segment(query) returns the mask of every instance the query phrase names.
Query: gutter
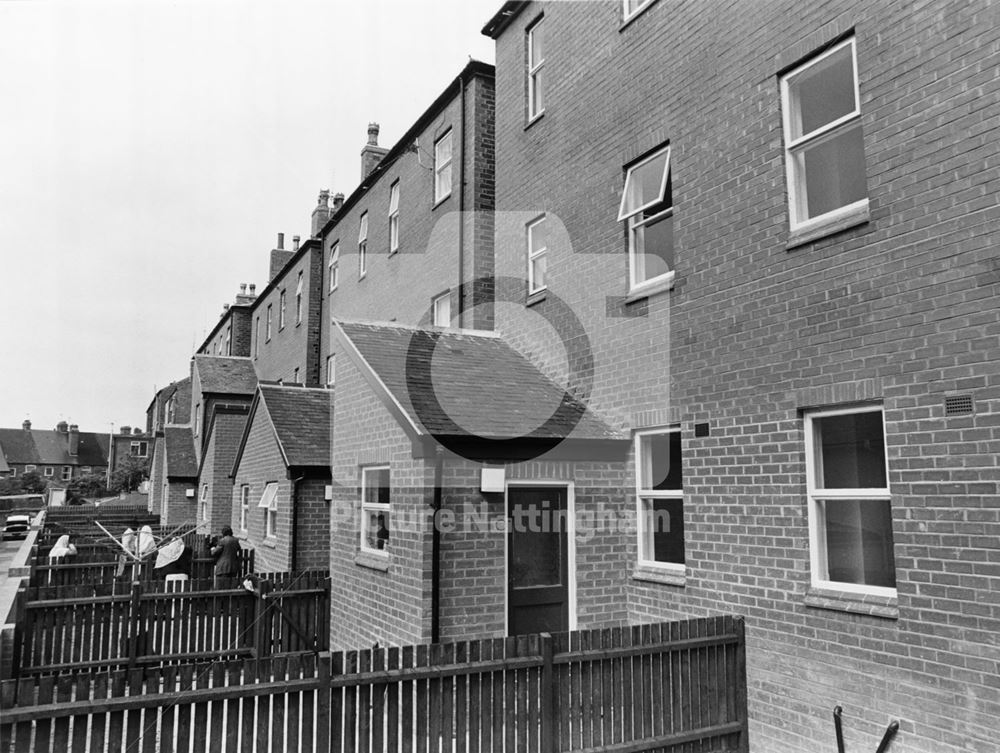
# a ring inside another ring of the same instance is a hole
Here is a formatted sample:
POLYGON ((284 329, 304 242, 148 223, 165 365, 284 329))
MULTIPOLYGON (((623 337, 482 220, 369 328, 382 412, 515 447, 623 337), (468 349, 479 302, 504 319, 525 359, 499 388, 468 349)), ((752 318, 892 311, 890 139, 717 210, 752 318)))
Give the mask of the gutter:
POLYGON ((431 615, 431 643, 440 643, 440 582, 441 578, 440 557, 441 536, 438 515, 442 506, 443 492, 442 488, 443 480, 443 447, 437 446, 435 458, 432 530, 431 615))

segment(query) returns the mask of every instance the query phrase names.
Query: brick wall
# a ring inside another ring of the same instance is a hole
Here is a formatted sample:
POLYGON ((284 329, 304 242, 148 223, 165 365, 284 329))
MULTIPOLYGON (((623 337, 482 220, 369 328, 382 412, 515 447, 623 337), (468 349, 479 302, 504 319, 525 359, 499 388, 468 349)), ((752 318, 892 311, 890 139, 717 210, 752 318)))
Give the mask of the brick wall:
MULTIPOLYGON (((925 753, 991 748, 995 730, 1000 608, 990 596, 1000 588, 996 458, 1000 448, 1000 313, 996 256, 988 239, 1000 220, 994 196, 1000 183, 996 65, 1000 60, 1000 35, 989 2, 952 7, 844 1, 827 3, 656 3, 622 29, 620 3, 546 4, 548 86, 545 115, 528 128, 524 126, 524 29, 543 9, 535 4, 523 11, 499 40, 497 52, 497 272, 524 276, 524 223, 543 210, 553 219, 548 274, 550 297, 532 306, 497 306, 497 328, 555 376, 591 387, 592 405, 616 424, 631 429, 679 422, 683 439, 687 576, 683 587, 631 578, 626 601, 631 622, 729 612, 747 615, 752 751, 801 751, 832 739, 828 712, 838 703, 845 708, 855 746, 874 749, 888 719, 901 718, 900 747, 925 753), (899 617, 888 618, 805 604, 810 584, 802 408, 875 399, 885 406, 899 617), (853 28, 856 38, 870 221, 851 229, 790 249, 778 73, 853 28), (626 164, 668 140, 671 146, 676 279, 674 289, 629 304, 626 235, 616 218, 626 164), (560 323, 553 296, 564 299, 587 335, 564 346, 549 322, 560 323), (942 399, 959 391, 974 394, 976 414, 947 418, 942 399), (693 426, 708 422, 710 436, 695 438, 693 426)), ((636 562, 634 535, 622 538, 628 563, 636 562)))
MULTIPOLYGON (((216 409, 212 423, 199 478, 199 500, 203 488, 207 485, 208 514, 207 521, 199 518, 199 523, 206 522, 210 533, 218 533, 223 526, 233 524, 233 481, 230 476, 247 417, 247 409, 230 408, 223 410, 216 409)), ((201 514, 199 501, 199 516, 201 514)))

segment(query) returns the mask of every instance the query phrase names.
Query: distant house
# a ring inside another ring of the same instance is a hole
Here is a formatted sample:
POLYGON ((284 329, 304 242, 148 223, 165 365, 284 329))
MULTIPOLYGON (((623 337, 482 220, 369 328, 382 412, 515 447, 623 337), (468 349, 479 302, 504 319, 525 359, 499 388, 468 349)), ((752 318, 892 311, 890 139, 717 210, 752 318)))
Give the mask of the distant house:
POLYGON ((49 481, 67 482, 85 475, 107 473, 109 449, 108 435, 102 433, 80 432, 78 426, 61 420, 53 430, 33 429, 30 420, 25 420, 20 429, 0 428, 0 474, 10 477, 19 476, 26 472, 33 471, 49 481))
POLYGON ((122 426, 118 434, 110 435, 110 453, 109 457, 112 473, 119 469, 125 460, 131 458, 146 462, 150 460, 156 435, 144 433, 140 427, 122 426))

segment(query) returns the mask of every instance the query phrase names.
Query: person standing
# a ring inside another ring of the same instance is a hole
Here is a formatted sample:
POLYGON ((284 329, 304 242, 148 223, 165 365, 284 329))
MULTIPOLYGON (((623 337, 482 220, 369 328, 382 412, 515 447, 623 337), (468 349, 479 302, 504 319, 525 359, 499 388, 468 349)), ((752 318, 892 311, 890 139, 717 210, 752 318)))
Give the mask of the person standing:
POLYGON ((241 549, 239 542, 233 535, 232 528, 227 525, 222 528, 221 537, 209 552, 215 559, 214 573, 216 586, 229 588, 234 586, 239 567, 239 553, 241 549))

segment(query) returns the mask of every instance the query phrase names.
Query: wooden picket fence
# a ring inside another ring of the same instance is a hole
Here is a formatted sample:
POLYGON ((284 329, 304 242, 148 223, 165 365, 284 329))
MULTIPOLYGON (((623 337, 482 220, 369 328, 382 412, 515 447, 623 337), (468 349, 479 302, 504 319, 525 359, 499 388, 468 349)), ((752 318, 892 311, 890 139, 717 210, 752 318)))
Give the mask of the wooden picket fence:
POLYGON ((92 586, 22 587, 17 594, 13 648, 13 676, 177 662, 192 662, 215 658, 262 657, 280 653, 323 651, 329 647, 329 573, 323 570, 297 573, 267 574, 266 579, 273 589, 264 599, 241 588, 218 589, 210 580, 192 580, 179 584, 158 580, 128 583, 125 591, 113 583, 103 590, 92 586))
POLYGON ((715 617, 679 622, 427 646, 409 646, 253 661, 216 662, 211 665, 151 668, 3 682, 0 688, 0 753, 27 751, 69 753, 212 751, 256 753, 351 751, 379 753, 593 752, 630 753, 653 750, 686 753, 748 750, 744 626, 741 618, 715 617))

